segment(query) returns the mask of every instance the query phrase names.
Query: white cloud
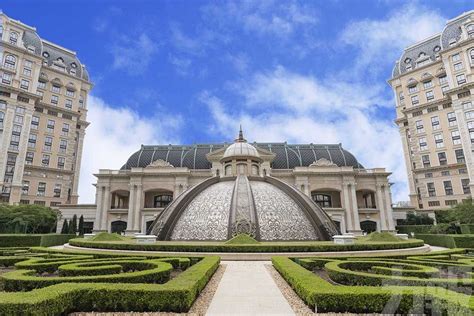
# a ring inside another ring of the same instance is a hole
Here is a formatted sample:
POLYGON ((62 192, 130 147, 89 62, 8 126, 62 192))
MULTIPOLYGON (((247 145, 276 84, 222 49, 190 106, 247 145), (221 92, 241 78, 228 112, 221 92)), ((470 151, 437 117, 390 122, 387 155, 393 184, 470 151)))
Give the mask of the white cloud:
POLYGON ((383 167, 392 172, 391 181, 396 182, 393 191, 395 201, 407 199, 406 173, 398 130, 389 118, 380 118, 377 102, 385 102, 379 106, 384 106, 391 101, 381 99, 378 93, 372 91, 370 86, 340 82, 320 82, 312 77, 290 72, 279 66, 275 71, 257 74, 248 82, 235 85, 246 88, 238 90, 244 97, 244 106, 237 111, 231 111, 233 107, 209 92, 201 93, 200 100, 209 107, 214 123, 209 131, 227 137, 236 133, 239 124, 243 125, 248 140, 261 142, 270 141, 280 142, 285 141, 296 143, 303 142, 310 143, 342 143, 344 148, 352 152, 366 168, 383 167))
POLYGON ((96 178, 92 175, 100 169, 119 169, 127 160, 130 155, 139 149, 142 144, 179 143, 179 139, 175 138, 181 124, 180 116, 163 117, 162 113, 159 118, 142 116, 128 107, 112 107, 97 97, 89 96, 88 103, 88 115, 87 120, 92 122, 86 131, 83 153, 79 189, 80 203, 94 203, 95 197, 95 188, 92 184, 96 182, 96 178))
POLYGON ((184 76, 188 75, 190 70, 190 67, 192 63, 191 59, 187 58, 180 57, 173 55, 169 55, 169 62, 173 65, 175 66, 175 70, 179 75, 184 76))
POLYGON ((408 46, 442 31, 447 19, 438 12, 419 5, 416 3, 410 3, 391 12, 384 20, 375 20, 369 19, 354 21, 348 24, 345 28, 340 37, 341 42, 345 44, 354 46, 359 50, 357 54, 350 55, 350 58, 354 59, 357 67, 361 68, 370 67, 378 68, 387 62, 391 63, 401 55, 403 49, 408 46))
POLYGON ((135 75, 143 73, 147 68, 151 62, 153 57, 158 51, 158 44, 145 33, 141 33, 138 37, 134 36, 121 36, 119 40, 112 46, 111 51, 113 58, 112 68, 117 69, 124 70, 130 74, 135 75))
POLYGON ((243 74, 247 72, 248 70, 250 61, 247 55, 243 53, 240 53, 236 54, 228 54, 225 58, 226 61, 230 63, 239 74, 243 74))
POLYGON ((231 23, 242 27, 244 31, 262 36, 269 35, 284 38, 294 34, 297 30, 309 27, 315 25, 318 21, 316 12, 312 8, 297 1, 283 2, 272 0, 264 1, 231 1, 205 6, 203 10, 205 17, 216 20, 222 26, 226 26, 231 23))

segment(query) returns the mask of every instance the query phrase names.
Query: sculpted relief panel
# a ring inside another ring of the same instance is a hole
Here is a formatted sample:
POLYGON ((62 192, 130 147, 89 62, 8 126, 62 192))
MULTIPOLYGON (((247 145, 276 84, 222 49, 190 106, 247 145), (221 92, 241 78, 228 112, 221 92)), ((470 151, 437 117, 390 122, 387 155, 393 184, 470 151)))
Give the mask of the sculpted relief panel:
POLYGON ((214 184, 196 196, 183 212, 174 229, 171 236, 171 240, 227 240, 228 226, 232 194, 235 181, 225 181, 214 184))
POLYGON ((318 237, 312 225, 304 213, 294 200, 285 193, 276 187, 268 183, 259 181, 251 181, 251 188, 253 193, 258 221, 260 230, 260 236, 262 240, 316 240, 318 237))

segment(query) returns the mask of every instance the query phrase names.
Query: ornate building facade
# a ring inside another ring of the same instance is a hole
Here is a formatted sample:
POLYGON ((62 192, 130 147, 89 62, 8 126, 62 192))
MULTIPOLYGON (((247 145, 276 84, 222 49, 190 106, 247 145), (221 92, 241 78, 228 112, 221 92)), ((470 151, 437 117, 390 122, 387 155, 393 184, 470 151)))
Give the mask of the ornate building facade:
POLYGON ((474 136, 474 11, 470 11, 448 21, 442 32, 406 48, 396 63, 389 83, 395 93, 397 121, 402 141, 408 177, 411 204, 418 210, 428 210, 445 209, 473 196, 474 158, 473 152, 474 136))
POLYGON ((292 145, 285 143, 246 143, 241 135, 234 144, 216 144, 143 146, 131 156, 120 170, 100 170, 97 176, 96 205, 61 206, 61 212, 65 218, 83 214, 87 222, 94 222, 94 231, 124 232, 130 234, 138 232, 144 233, 151 230, 158 234, 161 230, 153 228, 153 223, 165 211, 172 208, 173 202, 193 195, 187 203, 191 203, 199 198, 198 192, 190 193, 207 181, 221 181, 216 185, 209 187, 204 199, 211 200, 220 199, 224 202, 215 207, 235 216, 234 205, 253 205, 259 215, 258 208, 268 196, 269 190, 274 192, 274 199, 281 197, 282 205, 295 203, 282 197, 291 194, 298 205, 316 206, 324 210, 341 231, 360 234, 364 231, 394 231, 394 225, 391 201, 390 185, 388 181, 389 172, 382 168, 365 169, 356 158, 339 144, 306 144, 292 145), (231 201, 231 196, 238 186, 252 194, 245 202, 231 201))
POLYGON ((0 11, 0 177, 1 201, 13 204, 34 204, 52 206, 68 203, 77 203, 79 176, 85 130, 89 123, 86 121, 87 111, 87 96, 92 86, 86 68, 79 60, 75 52, 40 38, 35 28, 8 17, 0 11))

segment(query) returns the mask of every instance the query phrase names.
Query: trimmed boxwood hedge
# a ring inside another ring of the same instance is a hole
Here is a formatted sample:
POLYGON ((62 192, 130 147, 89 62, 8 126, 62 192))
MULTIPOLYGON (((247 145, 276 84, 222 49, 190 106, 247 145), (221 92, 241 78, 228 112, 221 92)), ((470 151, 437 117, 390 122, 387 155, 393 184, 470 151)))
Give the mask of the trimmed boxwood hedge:
POLYGON ((409 234, 413 232, 414 233, 430 233, 430 231, 433 227, 435 225, 398 225, 397 224, 396 229, 398 232, 399 233, 404 233, 409 234))
POLYGON ((414 239, 406 241, 387 243, 359 243, 348 245, 341 245, 329 243, 304 243, 292 242, 280 243, 240 244, 211 243, 207 244, 183 243, 172 243, 168 242, 164 243, 148 244, 123 243, 113 242, 96 242, 83 239, 70 239, 69 244, 73 246, 88 248, 124 250, 157 251, 180 252, 245 252, 249 253, 288 252, 309 252, 352 251, 375 250, 400 249, 411 248, 423 246, 423 241, 414 239))
POLYGON ((472 315, 474 310, 474 300, 468 295, 458 293, 448 290, 440 290, 434 287, 406 286, 391 286, 377 287, 333 285, 286 257, 273 257, 272 261, 275 268, 291 286, 305 303, 318 312, 337 313, 341 312, 362 313, 376 313, 393 314, 398 313, 407 314, 412 313, 419 314, 435 312, 442 314, 457 315, 472 315), (429 304, 424 303, 429 300, 429 304))
MULTIPOLYGON (((126 285, 119 283, 63 283, 49 286, 27 292, 0 292, 0 315, 12 316, 17 315, 31 315, 40 316, 61 315, 76 311, 131 311, 140 312, 155 311, 184 312, 188 311, 197 296, 205 286, 219 265, 219 256, 200 257, 197 262, 174 278, 164 284, 151 284, 147 283, 139 284, 131 283, 126 285)), ((145 262, 152 262, 158 266, 171 268, 171 264, 157 258, 145 262)), ((111 259, 109 263, 114 263, 120 259, 111 259)), ((125 258, 130 262, 135 263, 135 261, 125 258)), ((184 261, 180 258, 176 262, 184 261)), ((51 277, 44 277, 45 280, 51 277)))
POLYGON ((474 248, 474 235, 459 235, 429 234, 416 234, 416 237, 425 241, 425 243, 435 246, 438 246, 450 248, 474 248))
POLYGON ((63 234, 0 234, 0 247, 25 247, 42 246, 46 247, 65 244, 71 239, 78 236, 71 234, 67 235, 63 234))

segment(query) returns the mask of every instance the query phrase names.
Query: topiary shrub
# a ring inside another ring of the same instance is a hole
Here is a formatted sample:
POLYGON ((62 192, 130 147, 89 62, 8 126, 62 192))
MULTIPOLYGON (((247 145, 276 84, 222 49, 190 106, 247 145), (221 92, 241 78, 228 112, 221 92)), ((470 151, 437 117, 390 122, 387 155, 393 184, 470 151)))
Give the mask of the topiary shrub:
POLYGON ((247 234, 241 233, 243 234, 239 234, 225 242, 225 244, 258 244, 259 242, 249 235, 247 234))
POLYGON ((362 241, 381 242, 400 242, 403 240, 390 233, 386 232, 373 232, 368 235, 363 237, 361 237, 358 239, 362 241))
POLYGON ((110 233, 103 232, 99 233, 90 239, 92 241, 123 241, 128 239, 124 237, 115 233, 110 233))

